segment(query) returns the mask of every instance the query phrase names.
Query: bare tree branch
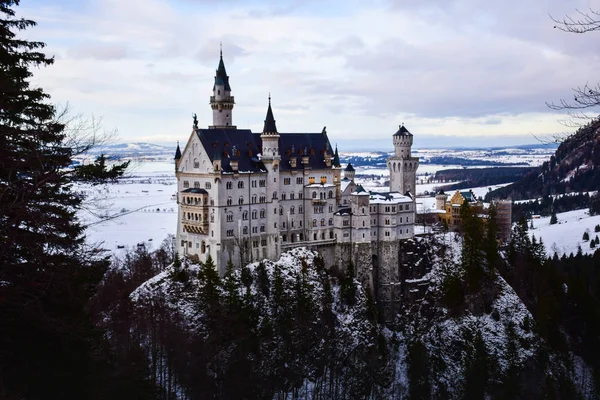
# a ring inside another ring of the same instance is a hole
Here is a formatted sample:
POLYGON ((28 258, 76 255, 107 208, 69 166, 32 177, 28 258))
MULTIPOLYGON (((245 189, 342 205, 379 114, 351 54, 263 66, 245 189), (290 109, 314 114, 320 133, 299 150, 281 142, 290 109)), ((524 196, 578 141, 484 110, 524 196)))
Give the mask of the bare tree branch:
POLYGON ((73 156, 81 156, 87 154, 89 150, 114 142, 118 134, 117 129, 107 130, 103 127, 102 118, 94 116, 86 117, 81 114, 73 114, 70 107, 69 103, 66 104, 57 106, 57 110, 55 116, 55 122, 65 126, 64 132, 65 136, 64 145, 70 149, 73 156))
POLYGON ((554 28, 570 33, 577 33, 579 34, 593 31, 600 30, 600 13, 591 9, 585 13, 579 10, 576 10, 576 17, 566 16, 561 19, 557 19, 551 16, 549 17, 554 21, 555 25, 554 28))

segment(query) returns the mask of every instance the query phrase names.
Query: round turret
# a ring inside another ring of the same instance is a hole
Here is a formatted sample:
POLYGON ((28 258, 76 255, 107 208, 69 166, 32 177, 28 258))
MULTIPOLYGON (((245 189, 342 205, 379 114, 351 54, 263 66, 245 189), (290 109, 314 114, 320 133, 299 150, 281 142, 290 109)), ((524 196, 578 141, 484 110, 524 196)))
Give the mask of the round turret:
POLYGON ((411 149, 413 142, 413 136, 407 129, 404 125, 400 125, 398 130, 393 136, 393 142, 395 150, 395 156, 405 158, 411 157, 411 149))
POLYGON ((436 195, 435 200, 436 198, 436 209, 440 210, 444 210, 445 209, 445 205, 447 198, 447 196, 443 190, 440 190, 436 195))

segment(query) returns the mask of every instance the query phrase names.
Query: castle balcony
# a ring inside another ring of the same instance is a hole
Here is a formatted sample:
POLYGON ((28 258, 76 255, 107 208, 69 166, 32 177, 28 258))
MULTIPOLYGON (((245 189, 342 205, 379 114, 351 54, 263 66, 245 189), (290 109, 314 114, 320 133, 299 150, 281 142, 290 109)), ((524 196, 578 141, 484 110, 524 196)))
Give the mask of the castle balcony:
POLYGON ((313 205, 324 205, 328 202, 327 201, 326 199, 314 198, 310 200, 311 201, 313 205))
POLYGON ((183 219, 183 217, 181 221, 182 223, 184 232, 203 235, 208 235, 208 228, 209 224, 207 219, 200 220, 190 219, 183 219))
POLYGON ((210 96, 210 103, 221 102, 235 103, 234 98, 234 96, 227 96, 223 97, 219 100, 216 100, 216 96, 210 96))
POLYGON ((189 188, 191 189, 186 189, 181 192, 181 206, 192 206, 196 207, 203 206, 208 206, 209 202, 209 198, 208 193, 205 189, 195 188, 189 188))

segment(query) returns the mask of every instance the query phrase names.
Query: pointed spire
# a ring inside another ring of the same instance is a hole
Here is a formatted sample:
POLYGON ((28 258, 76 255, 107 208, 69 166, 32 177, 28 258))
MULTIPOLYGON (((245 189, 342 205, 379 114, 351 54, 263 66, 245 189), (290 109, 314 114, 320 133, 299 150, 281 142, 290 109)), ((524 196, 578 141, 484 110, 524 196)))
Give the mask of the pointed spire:
POLYGON ((269 92, 268 103, 268 107, 266 117, 264 124, 263 133, 278 133, 277 130, 275 121, 272 110, 271 103, 271 97, 269 92))
POLYGON ((177 143, 177 146, 176 151, 174 159, 177 160, 179 160, 181 157, 182 156, 179 144, 179 140, 177 143))
POLYGON ((333 166, 338 168, 341 167, 338 151, 337 147, 337 143, 336 145, 333 162, 333 166))
POLYGON ((226 70, 224 64, 222 52, 222 44, 221 42, 220 54, 220 58, 218 67, 216 71, 215 80, 215 84, 213 88, 213 92, 215 90, 215 86, 218 85, 224 85, 226 91, 231 91, 231 88, 229 84, 229 78, 227 75, 226 70))

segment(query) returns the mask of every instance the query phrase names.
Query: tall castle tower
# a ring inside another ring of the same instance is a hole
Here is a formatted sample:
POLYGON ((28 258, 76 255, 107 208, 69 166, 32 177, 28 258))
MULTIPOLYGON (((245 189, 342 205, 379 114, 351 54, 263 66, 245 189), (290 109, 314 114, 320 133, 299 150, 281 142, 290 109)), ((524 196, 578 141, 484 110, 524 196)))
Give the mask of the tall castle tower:
POLYGON ((411 153, 411 149, 413 142, 413 135, 401 124, 398 131, 393 136, 393 141, 395 152, 394 156, 387 159, 388 168, 390 173, 390 191, 400 192, 402 194, 410 193, 414 195, 416 188, 416 173, 419 163, 418 157, 412 157, 411 153))
POLYGON ((231 88, 229 82, 229 78, 226 72, 223 60, 222 51, 221 49, 220 55, 220 59, 217 71, 216 70, 215 80, 213 88, 213 94, 210 98, 210 104, 213 111, 213 125, 209 128, 221 128, 225 127, 230 128, 235 128, 232 123, 232 111, 235 103, 234 98, 231 94, 231 88))

